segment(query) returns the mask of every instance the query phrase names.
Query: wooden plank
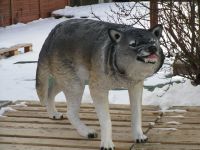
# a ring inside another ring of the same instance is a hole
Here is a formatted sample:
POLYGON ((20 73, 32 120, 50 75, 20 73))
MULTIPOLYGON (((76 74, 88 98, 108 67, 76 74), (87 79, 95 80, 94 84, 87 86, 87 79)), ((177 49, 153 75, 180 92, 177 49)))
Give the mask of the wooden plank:
POLYGON ((153 127, 156 128, 175 128, 179 130, 200 130, 200 124, 188 124, 190 123, 186 124, 182 124, 178 122, 176 122, 176 120, 172 122, 166 123, 158 123, 153 127), (174 122, 174 124, 172 123, 174 122))
MULTIPOLYGON (((115 104, 111 104, 109 105, 110 109, 121 110, 121 109, 124 110, 124 109, 126 110, 130 110, 130 105, 126 104, 121 104, 119 105, 115 104)), ((32 106, 33 107, 43 107, 38 100, 34 100, 36 101, 19 101, 15 102, 18 103, 25 102, 28 107, 32 106)), ((154 111, 159 110, 160 110, 159 106, 148 105, 144 105, 142 106, 143 110, 153 110, 151 111, 156 110, 154 111)), ((94 105, 90 103, 82 103, 81 106, 81 108, 94 108, 94 105)), ((66 108, 67 106, 66 102, 56 102, 56 107, 62 107, 66 108)))
MULTIPOLYGON (((48 124, 65 125, 69 125, 70 123, 67 119, 61 120, 54 120, 46 118, 34 118, 18 117, 0 117, 0 126, 3 122, 7 123, 12 124, 16 122, 17 123, 25 123, 29 124, 27 123, 34 124, 32 123, 41 124, 48 124)), ((118 127, 122 127, 120 126, 126 127, 130 127, 130 122, 126 123, 128 122, 116 121, 112 121, 112 125, 118 127)), ((99 121, 91 120, 81 120, 86 124, 92 126, 99 126, 99 121)), ((143 127, 148 127, 150 122, 142 122, 143 127)))
POLYGON ((174 117, 178 116, 191 117, 199 117, 200 116, 200 112, 196 111, 196 112, 187 111, 189 112, 167 112, 162 114, 167 117, 171 117, 176 116, 174 117))
POLYGON ((153 128, 153 129, 149 131, 148 136, 150 137, 148 142, 153 143, 157 143, 174 144, 185 144, 185 143, 189 144, 193 144, 198 145, 200 146, 200 131, 198 130, 175 130, 172 128, 153 128))
POLYGON ((170 108, 173 109, 180 109, 185 110, 189 112, 200 112, 200 107, 198 106, 174 106, 170 108))
MULTIPOLYGON (((0 149, 3 150, 28 150, 26 149, 33 150, 96 150, 99 148, 82 148, 84 147, 78 148, 69 147, 53 146, 54 147, 46 146, 36 145, 32 145, 26 144, 28 145, 16 144, 0 144, 0 149)), ((183 145, 177 144, 170 144, 152 143, 148 143, 144 144, 136 144, 135 147, 136 150, 169 150, 191 150, 191 149, 195 150, 199 150, 199 145, 193 145, 181 144, 183 145)), ((125 150, 129 149, 130 144, 126 144, 128 145, 123 148, 128 148, 125 150)))
MULTIPOLYGON (((42 123, 44 124, 32 123, 17 123, 15 122, 11 123, 5 122, 1 122, 0 125, 0 127, 5 128, 23 128, 30 129, 28 128, 37 129, 43 129, 41 128, 48 129, 60 129, 69 130, 67 129, 71 130, 75 130, 73 126, 70 124, 46 124, 42 123)), ((113 124, 113 131, 118 132, 124 131, 122 132, 126 133, 130 133, 131 131, 131 126, 125 126, 127 127, 121 126, 114 126, 113 124)), ((99 125, 90 125, 88 126, 95 129, 95 130, 99 130, 99 125)), ((144 129, 148 127, 147 125, 144 129)))
POLYGON ((0 149, 3 150, 97 150, 93 148, 79 148, 65 147, 61 147, 53 146, 55 147, 46 146, 30 145, 14 144, 0 144, 0 149))
POLYGON ((8 54, 9 52, 8 57, 16 55, 20 54, 18 53, 20 52, 16 49, 14 50, 10 50, 9 49, 8 54))
MULTIPOLYGON (((34 113, 27 111, 18 111, 17 113, 15 112, 8 112, 4 113, 5 116, 12 117, 22 117, 39 118, 48 118, 48 116, 46 112, 34 112, 34 113)), ((131 118, 131 115, 123 115, 111 114, 111 119, 115 121, 119 121, 130 122, 131 118)), ((86 113, 80 113, 79 115, 81 119, 93 120, 97 120, 97 118, 96 114, 86 113)), ((156 116, 143 116, 143 121, 150 122, 154 121, 156 118, 156 116)), ((64 114, 64 119, 67 119, 66 114, 64 114)))
POLYGON ((0 55, 6 52, 8 52, 8 48, 0 48, 0 55))
MULTIPOLYGON (((12 105, 11 107, 16 110, 21 111, 27 111, 36 112, 34 111, 39 112, 46 112, 46 108, 44 107, 36 107, 28 106, 30 107, 18 106, 12 105)), ((121 109, 123 110, 110 109, 110 113, 112 114, 125 115, 131 115, 130 109, 121 109)), ((142 114, 148 116, 157 116, 161 114, 161 112, 157 111, 147 110, 143 110, 142 114)), ((94 108, 83 108, 85 107, 81 108, 80 113, 96 113, 94 108)), ((57 109, 59 112, 66 113, 67 108, 59 107, 57 109)))
POLYGON ((26 47, 32 47, 32 44, 30 43, 20 43, 22 44, 17 44, 10 47, 10 48, 8 49, 13 50, 26 47))
POLYGON ((183 124, 200 124, 200 122, 199 117, 187 117, 180 115, 175 115, 173 116, 165 116, 161 118, 158 122, 160 123, 167 122, 175 121, 183 124))
POLYGON ((26 46, 24 47, 24 51, 25 53, 28 52, 32 51, 32 45, 30 46, 26 46))
POLYGON ((0 130, 0 136, 6 136, 21 137, 25 137, 30 138, 28 137, 41 138, 51 138, 62 139, 71 139, 82 140, 87 139, 79 135, 76 131, 72 130, 54 129, 44 129, 46 128, 40 129, 36 129, 26 128, 28 129, 20 128, 5 128, 1 127, 0 130))
MULTIPOLYGON (((59 147, 76 148, 81 148, 83 149, 88 148, 95 149, 99 149, 100 141, 90 140, 72 140, 60 139, 56 139, 38 138, 31 138, 13 137, 0 137, 0 145, 3 144, 19 144, 35 146, 44 146, 55 147, 55 146, 59 147)), ((132 143, 120 142, 115 142, 116 150, 126 150, 130 148, 131 144, 132 143)))
POLYGON ((144 144, 135 144, 135 149, 138 150, 199 150, 200 145, 199 147, 199 145, 188 144, 190 145, 184 144, 170 144, 154 143, 146 143, 144 144))
POLYGON ((53 146, 62 147, 66 147, 71 148, 69 147, 76 148, 81 148, 79 147, 88 148, 98 148, 98 146, 100 143, 99 141, 85 140, 76 140, 59 139, 40 138, 32 138, 14 137, 0 137, 0 145, 3 144, 17 144, 30 145, 45 146, 49 146, 55 147, 53 146))
MULTIPOLYGON (((75 130, 75 128, 70 124, 46 124, 42 123, 44 124, 32 123, 17 123, 15 122, 11 123, 5 122, 1 122, 0 125, 0 127, 5 128, 19 128, 17 129, 23 128, 30 129, 28 128, 35 129, 56 129, 71 130, 75 130)), ((113 124, 113 132, 115 132, 119 133, 123 131, 125 133, 131 133, 131 126, 114 126, 113 124)), ((94 128, 92 129, 98 130, 100 129, 99 125, 89 125, 89 127, 94 128)), ((145 126, 147 127, 143 128, 144 130, 149 126, 145 126)))

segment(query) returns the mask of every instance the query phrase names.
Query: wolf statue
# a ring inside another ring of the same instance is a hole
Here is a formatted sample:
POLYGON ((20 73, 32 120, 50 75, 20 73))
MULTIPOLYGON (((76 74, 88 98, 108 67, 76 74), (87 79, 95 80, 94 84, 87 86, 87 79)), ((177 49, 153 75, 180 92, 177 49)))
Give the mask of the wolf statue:
POLYGON ((164 56, 159 41, 162 31, 162 26, 158 25, 147 30, 146 29, 134 28, 128 25, 116 24, 105 22, 86 19, 72 19, 58 24, 50 33, 44 43, 39 56, 36 77, 36 87, 38 96, 42 104, 46 106, 49 117, 53 119, 62 119, 63 115, 56 110, 54 100, 55 96, 61 91, 65 94, 67 101, 67 116, 72 125, 76 128, 79 134, 88 138, 96 138, 97 134, 94 130, 89 128, 80 120, 79 115, 80 105, 86 81, 88 82, 95 109, 100 123, 101 131, 101 144, 100 146, 102 150, 114 150, 114 145, 112 141, 112 128, 109 110, 108 92, 112 89, 122 87, 127 88, 129 93, 132 116, 132 134, 134 142, 146 142, 148 137, 144 135, 142 130, 141 109, 143 86, 144 79, 152 75, 158 71, 162 65, 164 60, 164 56))

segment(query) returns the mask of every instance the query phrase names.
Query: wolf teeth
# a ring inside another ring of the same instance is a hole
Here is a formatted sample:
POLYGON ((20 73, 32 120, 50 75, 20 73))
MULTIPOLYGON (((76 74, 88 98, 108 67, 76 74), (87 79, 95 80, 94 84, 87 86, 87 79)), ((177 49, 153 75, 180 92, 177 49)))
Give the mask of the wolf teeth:
POLYGON ((145 59, 144 62, 147 63, 156 63, 157 61, 158 60, 153 60, 145 59))

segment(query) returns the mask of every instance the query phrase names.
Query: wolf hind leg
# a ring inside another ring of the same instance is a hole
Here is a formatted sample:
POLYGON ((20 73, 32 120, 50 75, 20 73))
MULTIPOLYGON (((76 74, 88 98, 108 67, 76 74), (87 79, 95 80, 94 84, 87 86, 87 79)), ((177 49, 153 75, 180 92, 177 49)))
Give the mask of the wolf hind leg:
POLYGON ((46 107, 49 118, 54 119, 63 119, 63 114, 57 111, 56 107, 55 106, 55 97, 60 91, 61 93, 61 90, 58 85, 56 81, 56 80, 51 77, 50 79, 49 77, 49 84, 48 93, 48 97, 46 103, 46 107))
POLYGON ((78 81, 74 81, 76 82, 71 82, 70 86, 65 86, 64 94, 65 94, 67 101, 67 116, 72 125, 74 126, 80 135, 89 138, 96 138, 97 136, 97 132, 96 134, 95 130, 91 129, 88 127, 80 120, 79 115, 80 108, 82 97, 84 90, 84 84, 78 81))

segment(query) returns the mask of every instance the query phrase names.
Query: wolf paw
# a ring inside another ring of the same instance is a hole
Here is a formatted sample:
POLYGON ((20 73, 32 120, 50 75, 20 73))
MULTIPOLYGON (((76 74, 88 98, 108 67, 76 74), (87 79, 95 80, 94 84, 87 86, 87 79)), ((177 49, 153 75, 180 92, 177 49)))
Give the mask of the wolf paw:
POLYGON ((102 141, 101 144, 100 150, 114 150, 115 149, 114 145, 112 141, 102 141))
POLYGON ((94 129, 90 129, 90 128, 84 125, 80 126, 79 126, 78 130, 77 130, 80 135, 87 138, 91 139, 92 138, 96 138, 98 135, 94 129))
POLYGON ((146 135, 145 136, 142 132, 137 134, 134 136, 134 141, 137 143, 146 143, 148 139, 146 135))
POLYGON ((107 148, 101 147, 100 150, 115 150, 115 147, 111 148, 107 148))
POLYGON ((62 113, 56 112, 52 112, 54 113, 49 114, 49 118, 56 120, 60 120, 65 118, 64 117, 62 113))
POLYGON ((136 143, 145 143, 149 140, 148 139, 144 134, 145 138, 142 138, 136 139, 136 143))
POLYGON ((97 138, 98 136, 98 134, 94 132, 93 133, 89 133, 88 136, 89 139, 93 138, 97 138))

